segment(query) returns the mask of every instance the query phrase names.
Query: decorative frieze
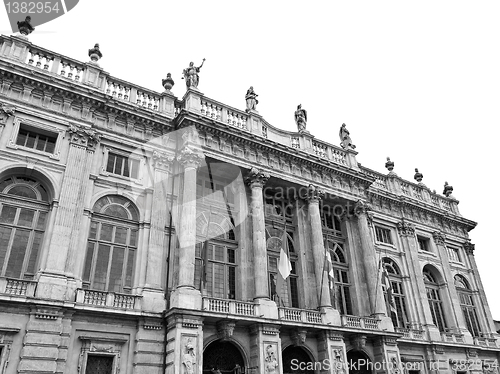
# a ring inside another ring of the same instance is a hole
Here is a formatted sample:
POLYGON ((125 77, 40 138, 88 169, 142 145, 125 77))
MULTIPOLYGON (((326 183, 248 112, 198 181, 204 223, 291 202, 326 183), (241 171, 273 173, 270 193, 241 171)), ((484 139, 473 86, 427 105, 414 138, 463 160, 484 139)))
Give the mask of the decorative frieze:
POLYGON ((245 180, 249 186, 253 187, 254 186, 258 186, 261 188, 265 185, 270 177, 270 175, 255 168, 252 168, 248 173, 245 179, 245 180))
POLYGON ((415 228, 413 224, 409 222, 407 222, 404 218, 399 222, 397 224, 397 228, 400 235, 401 236, 414 236, 415 232, 415 228))
POLYGON ((70 143, 78 146, 86 148, 91 151, 95 151, 97 145, 100 141, 102 135, 93 130, 76 125, 71 125, 67 132, 70 134, 70 143))
POLYGON ((436 231, 432 233, 434 240, 436 244, 440 245, 444 245, 446 238, 444 234, 439 231, 436 231))

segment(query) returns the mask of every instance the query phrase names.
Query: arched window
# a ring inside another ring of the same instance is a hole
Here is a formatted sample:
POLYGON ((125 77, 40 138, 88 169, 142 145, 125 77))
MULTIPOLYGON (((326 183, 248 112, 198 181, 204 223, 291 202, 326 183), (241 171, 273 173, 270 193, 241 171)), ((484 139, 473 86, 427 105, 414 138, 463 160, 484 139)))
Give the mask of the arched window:
POLYGON ((406 307, 405 296, 403 291, 402 278, 399 268, 395 262, 389 258, 383 258, 383 265, 388 276, 388 284, 382 283, 382 288, 383 286, 385 300, 387 304, 387 312, 390 314, 394 327, 405 327, 408 322, 406 307))
POLYGON ((439 286, 433 273, 428 267, 424 267, 423 272, 424 281, 426 289, 426 292, 433 321, 440 331, 444 332, 447 326, 443 311, 443 305, 440 294, 439 286))
POLYGON ((479 337, 481 334, 476 308, 473 301, 473 297, 472 292, 469 285, 467 281, 463 276, 459 275, 455 275, 454 280, 455 285, 459 298, 461 307, 466 323, 468 329, 472 336, 479 337))
POLYGON ((48 195, 47 190, 37 180, 22 176, 13 176, 0 181, 0 276, 22 279, 32 279, 37 271, 38 259, 46 225, 49 208, 48 195))
POLYGON ((286 235, 287 241, 286 246, 283 245, 283 229, 268 226, 266 229, 266 242, 268 261, 268 273, 270 297, 274 300, 281 306, 299 308, 298 274, 297 270, 298 264, 298 257, 295 251, 294 240, 294 233, 292 229, 287 229, 286 235), (290 261, 291 267, 291 272, 281 290, 277 289, 278 277, 278 266, 282 247, 284 249, 290 261))
POLYGON ((123 293, 131 293, 135 254, 137 249, 139 222, 139 215, 137 209, 133 203, 124 197, 116 195, 110 195, 101 198, 94 204, 87 246, 83 277, 83 287, 103 291, 123 293))
POLYGON ((237 254, 238 244, 235 239, 234 228, 227 216, 211 212, 206 212, 198 215, 197 220, 197 243, 195 247, 195 284, 199 289, 203 290, 203 294, 213 297, 227 299, 236 299, 236 286, 237 254), (210 225, 207 236, 207 227, 210 220, 210 225))
POLYGON ((330 284, 332 305, 336 307, 340 312, 341 314, 348 315, 352 315, 352 305, 350 293, 350 285, 348 273, 349 269, 346 259, 346 256, 343 242, 327 239, 326 238, 325 242, 331 258, 334 272, 334 282, 330 284))

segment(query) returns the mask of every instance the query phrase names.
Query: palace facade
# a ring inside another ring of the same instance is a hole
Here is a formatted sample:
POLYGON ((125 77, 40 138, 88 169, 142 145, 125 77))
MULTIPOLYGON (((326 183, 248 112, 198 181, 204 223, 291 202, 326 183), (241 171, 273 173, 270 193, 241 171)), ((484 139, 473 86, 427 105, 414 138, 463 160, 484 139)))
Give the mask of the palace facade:
POLYGON ((270 125, 256 110, 254 101, 245 112, 204 96, 193 83, 181 99, 173 95, 171 77, 163 79, 164 92, 159 93, 111 76, 98 65, 100 53, 90 53, 92 61, 84 63, 34 45, 24 36, 0 36, 0 374, 27 373, 133 374, 160 373, 193 374, 383 373, 394 374, 467 373, 498 373, 499 341, 474 258, 474 247, 467 235, 477 224, 461 216, 450 185, 445 186, 444 195, 436 194, 422 183, 422 175, 416 171, 414 183, 398 177, 389 159, 386 174, 361 166, 349 138, 341 147, 317 139, 305 129, 305 117, 301 117, 300 132, 286 132, 270 125), (283 263, 289 271, 281 282, 283 263))

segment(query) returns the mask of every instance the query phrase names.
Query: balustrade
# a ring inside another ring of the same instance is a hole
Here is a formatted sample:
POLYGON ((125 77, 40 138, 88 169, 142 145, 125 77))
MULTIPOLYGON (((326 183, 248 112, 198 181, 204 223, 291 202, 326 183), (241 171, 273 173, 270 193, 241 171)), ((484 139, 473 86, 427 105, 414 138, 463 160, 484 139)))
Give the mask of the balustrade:
POLYGON ((309 310, 300 309, 292 308, 286 308, 282 307, 284 308, 279 308, 279 316, 281 320, 299 322, 313 323, 318 324, 322 324, 323 322, 322 314, 320 312, 309 310))
POLYGON ((347 166, 347 156, 345 152, 341 150, 335 149, 332 148, 332 161, 338 164, 347 166))
POLYGON ((255 316, 255 304, 249 302, 245 302, 233 300, 222 299, 205 297, 203 300, 203 309, 207 311, 214 312, 229 314, 251 316, 255 316))
POLYGON ((30 49, 28 54, 26 63, 34 67, 47 71, 51 71, 54 59, 54 57, 49 55, 49 54, 44 52, 38 51, 34 49, 30 49))
POLYGON ((33 297, 34 295, 36 285, 36 281, 15 279, 11 278, 0 278, 0 293, 5 294, 20 296, 26 296, 33 297))
POLYGON ((125 309, 140 309, 140 301, 143 296, 137 295, 121 294, 117 293, 93 290, 77 289, 76 302, 78 303, 96 306, 111 307, 125 309))
POLYGON ((424 340, 424 331, 423 331, 419 329, 414 329, 408 328, 396 327, 395 330, 397 332, 402 333, 404 338, 409 339, 420 340, 424 340))
POLYGON ((105 91, 106 95, 109 95, 118 100, 126 101, 130 101, 130 97, 131 87, 126 85, 123 83, 115 81, 111 79, 108 79, 106 83, 105 91))
POLYGON ((328 147, 326 145, 318 143, 319 142, 313 142, 313 150, 316 156, 323 158, 326 158, 327 156, 327 151, 328 147))
POLYGON ((347 327, 363 329, 374 330, 378 330, 379 328, 380 320, 376 318, 368 317, 363 317, 347 315, 341 316, 342 326, 347 327))
POLYGON ((157 111, 159 110, 159 104, 160 100, 159 96, 141 91, 137 91, 137 95, 136 104, 150 110, 157 111))

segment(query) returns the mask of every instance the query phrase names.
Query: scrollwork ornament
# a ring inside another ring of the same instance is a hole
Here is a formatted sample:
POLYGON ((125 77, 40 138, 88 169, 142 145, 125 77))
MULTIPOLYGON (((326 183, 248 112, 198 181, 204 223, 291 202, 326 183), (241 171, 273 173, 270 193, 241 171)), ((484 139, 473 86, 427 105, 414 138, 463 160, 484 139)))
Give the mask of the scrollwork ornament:
POLYGON ((248 185, 253 186, 258 186, 261 188, 265 185, 270 177, 271 176, 267 173, 261 171, 256 168, 252 168, 248 173, 245 179, 248 185))
POLYGON ((0 125, 5 125, 8 118, 12 116, 14 116, 16 108, 13 106, 0 103, 0 125))
POLYGON ((204 158, 202 152, 198 150, 194 149, 190 147, 186 147, 181 151, 179 156, 177 158, 178 161, 186 167, 192 167, 197 168, 201 163, 204 158))
POLYGON ((397 228, 400 235, 401 236, 413 236, 415 233, 415 229, 413 224, 408 222, 404 219, 401 220, 401 221, 397 223, 397 228))
POLYGON ((165 152, 158 151, 154 151, 152 156, 153 160, 154 167, 157 168, 166 170, 170 170, 171 165, 175 158, 165 152))
POLYGON ((70 135, 70 143, 78 146, 87 148, 89 150, 94 151, 101 138, 101 134, 98 133, 94 130, 89 129, 79 126, 75 125, 71 125, 68 131, 70 135))
POLYGON ((436 244, 440 245, 444 245, 446 238, 444 234, 439 231, 436 231, 432 233, 434 240, 436 244))
POLYGON ((313 203, 318 202, 325 197, 325 191, 311 184, 307 187, 307 192, 306 199, 309 203, 313 203))

